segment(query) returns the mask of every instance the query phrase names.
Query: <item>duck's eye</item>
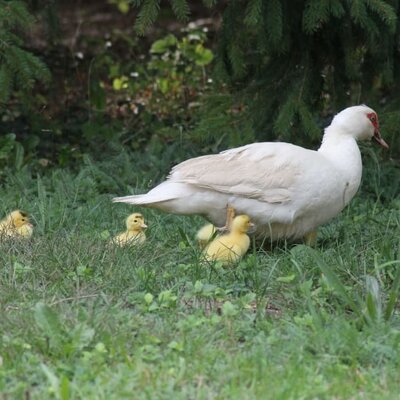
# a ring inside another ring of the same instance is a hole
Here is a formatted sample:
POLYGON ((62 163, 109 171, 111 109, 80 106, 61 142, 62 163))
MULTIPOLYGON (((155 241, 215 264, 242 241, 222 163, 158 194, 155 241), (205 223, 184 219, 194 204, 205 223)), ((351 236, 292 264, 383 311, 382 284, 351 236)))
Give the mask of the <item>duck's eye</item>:
POLYGON ((371 116, 370 119, 371 122, 375 123, 376 121, 376 117, 375 116, 371 116))
POLYGON ((135 220, 134 220, 135 223, 139 221, 135 220))

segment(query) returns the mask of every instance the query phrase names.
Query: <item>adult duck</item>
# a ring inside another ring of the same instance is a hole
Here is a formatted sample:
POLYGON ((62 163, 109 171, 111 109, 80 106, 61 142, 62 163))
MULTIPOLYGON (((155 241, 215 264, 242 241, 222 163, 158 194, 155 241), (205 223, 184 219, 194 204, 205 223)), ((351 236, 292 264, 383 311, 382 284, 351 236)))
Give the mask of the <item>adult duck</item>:
POLYGON ((279 142, 254 143, 212 155, 207 155, 187 160, 175 166, 166 180, 145 194, 114 198, 113 201, 127 203, 160 209, 164 211, 179 214, 201 214, 218 227, 225 224, 227 204, 239 214, 248 214, 255 226, 257 236, 268 237, 274 240, 282 238, 298 239, 313 233, 318 226, 327 222, 337 215, 353 198, 359 187, 362 174, 361 154, 356 141, 374 140, 387 149, 387 144, 380 135, 378 117, 375 111, 364 105, 348 107, 336 115, 325 131, 320 148, 316 151, 287 143, 279 142))

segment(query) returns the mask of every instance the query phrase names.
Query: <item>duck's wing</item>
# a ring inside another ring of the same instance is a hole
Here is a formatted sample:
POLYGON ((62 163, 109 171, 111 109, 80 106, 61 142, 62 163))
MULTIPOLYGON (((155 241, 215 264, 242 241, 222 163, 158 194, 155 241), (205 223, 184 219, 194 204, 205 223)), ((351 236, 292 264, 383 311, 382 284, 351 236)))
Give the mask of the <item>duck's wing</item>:
POLYGON ((292 198, 294 185, 303 176, 305 152, 316 153, 287 143, 255 143, 227 151, 214 155, 208 155, 187 160, 175 166, 172 170, 168 180, 189 184, 199 188, 207 189, 219 192, 232 194, 237 196, 251 198, 270 203, 282 203, 289 202, 292 198))

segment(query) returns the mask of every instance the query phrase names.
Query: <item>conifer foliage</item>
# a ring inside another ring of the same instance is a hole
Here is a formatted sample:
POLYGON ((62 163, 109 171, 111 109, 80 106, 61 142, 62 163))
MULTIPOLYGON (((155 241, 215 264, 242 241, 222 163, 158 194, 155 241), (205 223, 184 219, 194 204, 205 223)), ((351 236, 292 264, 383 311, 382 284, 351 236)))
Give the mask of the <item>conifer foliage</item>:
POLYGON ((34 21, 33 17, 29 12, 25 3, 21 1, 13 0, 8 1, 0 0, 0 107, 5 106, 14 90, 22 91, 26 93, 31 89, 36 81, 47 82, 50 78, 50 74, 45 64, 36 56, 24 48, 24 44, 23 35, 28 33, 34 21))
MULTIPOLYGON (((218 3, 219 9, 223 8, 215 71, 247 98, 248 111, 259 139, 279 138, 285 140, 293 140, 293 136, 301 133, 308 139, 320 137, 320 129, 315 122, 315 115, 327 115, 346 106, 362 103, 381 109, 384 101, 388 110, 398 108, 398 94, 399 65, 394 62, 399 53, 397 46, 399 35, 398 22, 399 0, 270 0, 214 1, 203 1, 210 8, 218 3)), ((160 7, 160 0, 132 0, 140 9, 136 24, 138 32, 143 34, 148 26, 156 20, 160 7)), ((190 0, 171 0, 172 9, 178 18, 185 20, 189 14, 190 0)))

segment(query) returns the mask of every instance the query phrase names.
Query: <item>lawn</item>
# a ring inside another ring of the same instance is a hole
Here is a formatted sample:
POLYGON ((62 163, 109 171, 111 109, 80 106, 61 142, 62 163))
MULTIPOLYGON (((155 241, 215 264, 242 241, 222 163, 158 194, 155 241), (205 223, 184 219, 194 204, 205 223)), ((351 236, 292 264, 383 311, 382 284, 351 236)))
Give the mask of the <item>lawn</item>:
POLYGON ((122 154, 107 162, 84 161, 79 171, 34 167, 2 174, 5 179, 0 187, 1 215, 17 207, 29 212, 36 227, 31 241, 1 241, 0 247, 0 399, 328 399, 397 399, 400 391, 400 323, 397 299, 400 276, 400 211, 398 167, 388 161, 379 166, 371 160, 365 171, 362 189, 348 207, 334 220, 320 229, 316 247, 281 243, 269 250, 262 249, 254 243, 246 257, 233 268, 202 264, 200 254, 193 237, 203 222, 200 217, 180 217, 153 210, 135 208, 110 202, 113 196, 145 191, 159 176, 155 170, 135 168, 133 156, 122 154), (148 223, 147 242, 139 248, 112 248, 107 239, 124 228, 124 220, 129 213, 140 210, 148 223))

